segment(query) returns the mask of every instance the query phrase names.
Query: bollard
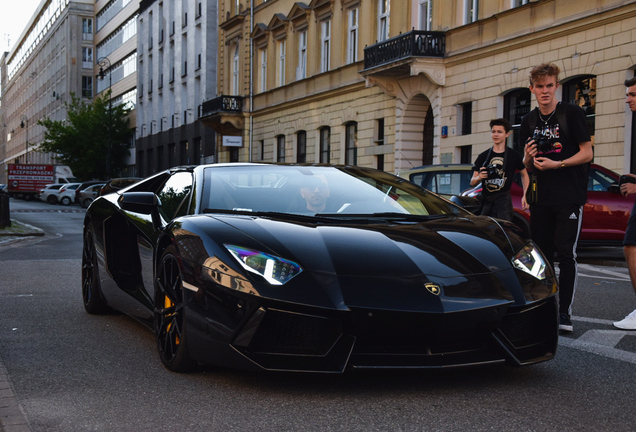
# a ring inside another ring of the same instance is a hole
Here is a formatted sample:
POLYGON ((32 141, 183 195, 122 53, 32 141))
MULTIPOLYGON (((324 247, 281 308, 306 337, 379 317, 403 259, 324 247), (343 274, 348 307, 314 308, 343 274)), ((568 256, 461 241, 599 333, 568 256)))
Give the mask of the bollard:
POLYGON ((8 194, 0 192, 0 230, 11 226, 10 214, 9 203, 9 198, 8 194))

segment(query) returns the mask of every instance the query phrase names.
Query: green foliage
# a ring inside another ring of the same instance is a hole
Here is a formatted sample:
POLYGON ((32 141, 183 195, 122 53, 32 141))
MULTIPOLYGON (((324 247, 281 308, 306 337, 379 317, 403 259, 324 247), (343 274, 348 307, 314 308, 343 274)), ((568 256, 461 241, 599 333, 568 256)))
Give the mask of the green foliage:
POLYGON ((110 107, 110 90, 101 97, 96 98, 92 103, 87 103, 71 93, 71 102, 65 104, 67 111, 67 121, 54 121, 48 118, 43 119, 37 122, 46 128, 43 141, 37 151, 46 152, 52 152, 57 154, 56 160, 61 164, 68 165, 78 179, 106 179, 119 176, 129 152, 127 145, 133 132, 130 128, 128 115, 131 111, 122 104, 114 104, 110 107))

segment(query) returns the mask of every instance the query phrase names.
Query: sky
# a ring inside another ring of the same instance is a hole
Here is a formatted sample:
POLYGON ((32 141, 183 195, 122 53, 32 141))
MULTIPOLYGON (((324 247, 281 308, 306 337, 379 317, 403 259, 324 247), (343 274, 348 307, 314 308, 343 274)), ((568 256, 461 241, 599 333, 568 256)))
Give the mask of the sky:
POLYGON ((42 0, 0 0, 0 52, 9 51, 14 45, 31 18, 33 14, 42 0), (10 37, 10 47, 8 43, 10 37))

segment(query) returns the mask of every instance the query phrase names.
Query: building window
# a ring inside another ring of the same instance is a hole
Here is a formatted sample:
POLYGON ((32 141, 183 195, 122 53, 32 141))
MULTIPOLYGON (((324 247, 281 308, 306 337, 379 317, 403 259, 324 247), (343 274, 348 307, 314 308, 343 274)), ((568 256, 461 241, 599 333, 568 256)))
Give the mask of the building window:
MULTIPOLYGON (((385 145, 385 122, 384 118, 376 119, 375 141, 376 145, 381 146, 385 145)), ((383 171, 384 169, 384 154, 380 153, 377 153, 376 158, 376 168, 383 171)))
POLYGON ((83 68, 92 69, 93 67, 93 51, 92 47, 82 47, 82 66, 83 68))
POLYGON ((330 127, 321 127, 320 130, 320 152, 319 159, 320 163, 330 163, 330 151, 331 153, 330 144, 330 127))
POLYGON ((306 163, 306 131, 299 131, 297 134, 297 157, 296 163, 306 163))
POLYGON ((431 31, 432 27, 432 0, 419 0, 419 29, 425 31, 431 31))
POLYGON ((321 34, 321 72, 326 72, 330 70, 330 44, 331 34, 330 27, 331 21, 322 21, 321 26, 322 31, 321 34))
POLYGON ((472 148, 471 144, 466 146, 461 146, 460 149, 460 163, 463 164, 468 164, 472 163, 471 156, 472 158, 472 148))
POLYGON ((285 136, 283 135, 278 135, 277 138, 277 162, 281 162, 281 163, 285 162, 285 136))
POLYGON ((464 24, 472 23, 478 20, 478 10, 479 0, 464 0, 464 24))
POLYGON ((285 55, 286 45, 285 40, 278 41, 278 64, 277 85, 280 86, 285 85, 285 55))
POLYGON ((512 133, 509 138, 509 146, 521 152, 524 150, 522 145, 518 142, 519 138, 519 131, 522 118, 531 111, 531 91, 527 88, 521 88, 508 92, 504 97, 504 117, 512 124, 512 133))
POLYGON ((88 41, 92 41, 93 39, 93 19, 89 18, 83 18, 82 21, 82 40, 88 41))
POLYGON ((237 42, 234 47, 233 53, 231 77, 231 89, 232 95, 239 95, 239 46, 237 42))
POLYGON ((82 76, 82 97, 87 98, 92 98, 93 96, 93 77, 91 76, 82 76))
POLYGON ((267 51, 268 50, 264 49, 259 50, 260 64, 259 89, 261 93, 267 91, 267 51))
POLYGON ((511 0, 511 8, 519 7, 528 3, 530 1, 528 0, 511 0))
POLYGON ((307 31, 301 31, 298 35, 298 64, 296 76, 298 80, 306 78, 307 52, 307 31))
POLYGON ((357 122, 350 122, 345 125, 345 165, 357 165, 357 122))
POLYGON ((378 0, 378 41, 380 42, 385 40, 389 38, 390 0, 378 0))
POLYGON ((460 131, 460 135, 467 135, 472 133, 472 102, 469 102, 458 105, 458 127, 460 131))
POLYGON ((590 75, 576 77, 562 84, 563 90, 563 101, 581 107, 585 112, 588 131, 593 141, 595 133, 595 116, 596 94, 596 76, 590 75))
POLYGON ((352 63, 358 61, 358 30, 359 8, 356 7, 349 10, 348 13, 348 29, 347 52, 347 63, 352 63))

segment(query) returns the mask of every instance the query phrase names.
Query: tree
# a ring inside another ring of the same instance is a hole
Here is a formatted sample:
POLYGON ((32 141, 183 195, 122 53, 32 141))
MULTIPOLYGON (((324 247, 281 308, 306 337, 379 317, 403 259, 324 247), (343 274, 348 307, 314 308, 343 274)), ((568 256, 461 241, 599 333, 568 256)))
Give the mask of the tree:
POLYGON ((129 153, 127 145, 133 132, 130 128, 128 115, 131 110, 124 104, 110 104, 110 90, 101 97, 97 97, 92 103, 87 103, 71 93, 71 103, 65 103, 67 111, 67 120, 55 121, 48 118, 40 119, 38 123, 46 128, 43 141, 37 150, 41 152, 52 152, 57 154, 56 159, 63 164, 68 165, 76 176, 81 179, 106 179, 118 176, 125 164, 125 158, 129 153))

